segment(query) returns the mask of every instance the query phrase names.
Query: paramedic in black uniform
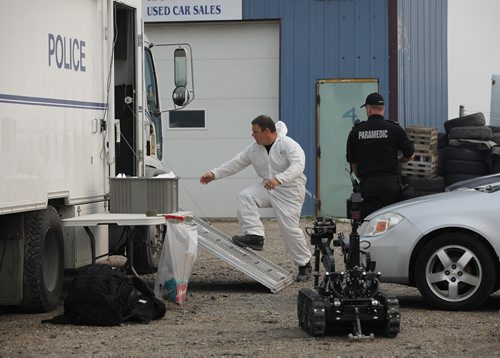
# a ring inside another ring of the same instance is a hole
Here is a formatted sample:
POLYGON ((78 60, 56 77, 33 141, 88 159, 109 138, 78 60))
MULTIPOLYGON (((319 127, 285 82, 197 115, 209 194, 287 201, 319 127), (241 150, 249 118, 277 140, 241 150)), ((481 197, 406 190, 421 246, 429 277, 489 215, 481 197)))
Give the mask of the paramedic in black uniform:
POLYGON ((402 187, 401 178, 400 163, 404 163, 412 159, 414 152, 414 146, 403 129, 395 122, 384 119, 384 98, 378 93, 373 93, 367 96, 365 104, 360 107, 365 107, 368 119, 353 127, 348 137, 347 146, 347 160, 350 164, 352 172, 354 172, 360 181, 360 191, 363 198, 362 214, 363 218, 372 212, 385 206, 401 200, 401 191, 402 187))

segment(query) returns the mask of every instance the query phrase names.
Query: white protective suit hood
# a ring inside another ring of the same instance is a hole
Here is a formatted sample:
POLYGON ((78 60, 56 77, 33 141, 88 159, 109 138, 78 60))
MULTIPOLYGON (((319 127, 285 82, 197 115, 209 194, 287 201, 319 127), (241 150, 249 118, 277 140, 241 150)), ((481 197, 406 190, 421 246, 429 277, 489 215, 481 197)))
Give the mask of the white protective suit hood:
POLYGON ((281 138, 286 136, 288 131, 287 127, 285 123, 281 121, 279 121, 275 123, 276 129, 276 131, 278 138, 281 138))

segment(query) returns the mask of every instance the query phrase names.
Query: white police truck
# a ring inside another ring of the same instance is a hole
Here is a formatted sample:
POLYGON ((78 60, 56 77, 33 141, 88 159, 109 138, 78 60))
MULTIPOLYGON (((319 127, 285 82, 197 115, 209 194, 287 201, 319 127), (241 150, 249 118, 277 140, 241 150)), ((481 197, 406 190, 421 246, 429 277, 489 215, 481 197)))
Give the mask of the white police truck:
MULTIPOLYGON (((153 59, 149 44, 144 40, 141 0, 24 0, 3 2, 0 7, 0 142, 0 305, 17 305, 27 311, 38 312, 49 311, 56 307, 61 295, 65 269, 75 269, 91 262, 90 256, 103 255, 115 249, 121 238, 106 226, 92 228, 95 242, 93 255, 88 244, 89 238, 83 227, 63 226, 64 220, 89 214, 109 212, 110 179, 120 176, 149 178, 165 172, 161 165, 162 149, 161 113, 153 59)), ((151 240, 161 239, 159 225, 139 229, 143 242, 135 240, 135 265, 146 270, 154 270, 159 253, 158 245, 151 244, 151 240)), ((174 91, 176 105, 185 106, 189 91, 179 88, 174 91)), ((184 50, 176 50, 181 68, 186 70, 184 50)))

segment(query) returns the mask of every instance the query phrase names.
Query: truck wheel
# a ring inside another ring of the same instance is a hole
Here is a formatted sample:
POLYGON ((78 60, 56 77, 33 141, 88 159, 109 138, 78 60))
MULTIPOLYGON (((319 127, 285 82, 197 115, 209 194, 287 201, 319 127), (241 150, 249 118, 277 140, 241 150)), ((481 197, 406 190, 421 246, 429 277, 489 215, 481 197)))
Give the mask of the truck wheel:
POLYGON ((125 255, 125 248, 127 240, 126 235, 123 228, 115 225, 110 225, 108 228, 108 235, 109 255, 125 255))
POLYGON ((442 149, 443 155, 446 161, 451 160, 479 161, 482 161, 489 155, 489 151, 484 151, 477 149, 465 147, 455 147, 447 146, 442 149))
POLYGON ((133 238, 134 248, 133 253, 134 267, 137 272, 142 274, 153 273, 157 271, 166 230, 166 225, 158 225, 154 226, 138 226, 133 229, 131 234, 133 238))
POLYGON ((457 160, 446 160, 444 164, 444 170, 446 174, 470 174, 480 176, 487 174, 489 172, 489 168, 487 164, 483 162, 479 161, 457 160))
POLYGON ((445 186, 445 182, 444 178, 440 176, 432 177, 403 176, 402 179, 403 183, 411 186, 415 191, 440 192, 444 191, 445 186))
POLYGON ((456 127, 451 129, 449 136, 448 134, 449 139, 469 139, 486 140, 490 140, 492 135, 491 128, 484 126, 466 126, 462 127, 456 127))
POLYGON ((479 112, 448 120, 444 122, 444 128, 447 134, 450 134, 452 128, 466 126, 484 126, 486 123, 485 118, 483 113, 479 112))
POLYGON ((456 183, 467 180, 479 177, 479 175, 471 174, 458 174, 455 173, 451 174, 445 174, 445 177, 444 175, 446 185, 449 186, 456 183))
POLYGON ((447 133, 438 132, 437 145, 438 143, 438 150, 443 148, 447 146, 448 146, 448 137, 447 133))
POLYGON ((23 280, 23 297, 20 306, 21 310, 28 312, 48 312, 52 310, 57 306, 62 290, 64 278, 64 248, 62 228, 59 216, 57 212, 54 208, 49 206, 46 210, 30 212, 24 215, 24 238, 25 242, 24 249, 23 280))
POLYGON ((424 246, 417 259, 415 272, 416 284, 421 293, 433 307, 446 310, 470 310, 478 307, 488 298, 496 282, 496 266, 491 254, 488 250, 478 239, 463 233, 446 233, 432 239, 429 243, 424 246))

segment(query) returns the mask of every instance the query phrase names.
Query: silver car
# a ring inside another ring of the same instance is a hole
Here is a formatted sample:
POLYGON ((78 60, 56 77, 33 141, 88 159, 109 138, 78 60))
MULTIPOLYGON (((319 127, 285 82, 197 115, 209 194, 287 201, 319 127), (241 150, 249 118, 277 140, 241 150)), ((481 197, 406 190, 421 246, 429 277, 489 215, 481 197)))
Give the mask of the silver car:
POLYGON ((500 288, 500 173, 486 178, 480 178, 476 181, 470 180, 463 184, 455 184, 451 191, 421 197, 391 205, 369 215, 362 224, 359 231, 363 247, 370 253, 372 261, 376 261, 376 271, 382 272, 381 281, 416 286, 426 300, 432 307, 448 310, 467 310, 476 308, 485 302, 489 295, 500 288))

